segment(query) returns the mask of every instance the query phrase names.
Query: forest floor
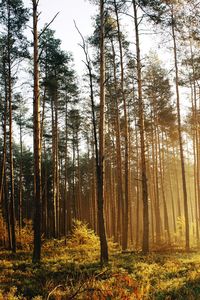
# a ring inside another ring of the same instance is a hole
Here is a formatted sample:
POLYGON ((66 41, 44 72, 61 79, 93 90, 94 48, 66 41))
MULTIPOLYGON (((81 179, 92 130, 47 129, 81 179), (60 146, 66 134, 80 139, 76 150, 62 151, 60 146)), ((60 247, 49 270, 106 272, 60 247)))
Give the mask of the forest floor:
POLYGON ((108 265, 102 268, 99 263, 99 254, 98 239, 93 233, 86 231, 81 233, 80 228, 66 244, 64 240, 53 240, 43 243, 42 259, 42 263, 33 265, 31 261, 31 254, 30 249, 18 251, 16 255, 4 250, 0 250, 0 300, 29 299, 39 300, 44 299, 48 300, 53 299, 61 300, 68 299, 103 299, 107 300, 112 299, 126 300, 137 299, 200 299, 200 253, 195 252, 187 254, 185 253, 153 253, 146 256, 136 253, 130 252, 122 253, 117 245, 109 242, 110 254, 110 260, 108 265))

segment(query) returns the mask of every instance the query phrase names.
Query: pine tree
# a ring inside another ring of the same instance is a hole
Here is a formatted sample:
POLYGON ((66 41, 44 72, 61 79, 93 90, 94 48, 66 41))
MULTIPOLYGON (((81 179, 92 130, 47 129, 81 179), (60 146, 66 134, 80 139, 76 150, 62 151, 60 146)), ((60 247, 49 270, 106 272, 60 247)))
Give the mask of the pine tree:
POLYGON ((35 209, 34 214, 34 247, 32 259, 33 263, 40 262, 41 256, 41 201, 42 196, 41 183, 41 146, 40 115, 40 101, 39 78, 39 59, 38 36, 38 7, 39 1, 32 0, 33 8, 33 37, 34 41, 33 45, 34 49, 34 55, 33 59, 34 65, 34 81, 33 100, 34 98, 33 105, 33 111, 34 133, 34 205, 35 209))
POLYGON ((1 39, 4 43, 3 48, 3 54, 5 79, 6 101, 8 101, 9 121, 9 143, 10 181, 10 213, 11 235, 11 241, 12 251, 16 252, 15 224, 15 204, 14 181, 14 176, 13 153, 13 114, 12 109, 13 97, 13 93, 14 77, 15 67, 19 62, 20 59, 28 56, 27 50, 27 45, 26 40, 23 35, 23 30, 28 20, 28 11, 23 6, 23 2, 20 0, 2 0, 0 6, 0 15, 1 23, 4 29, 1 35, 1 39))

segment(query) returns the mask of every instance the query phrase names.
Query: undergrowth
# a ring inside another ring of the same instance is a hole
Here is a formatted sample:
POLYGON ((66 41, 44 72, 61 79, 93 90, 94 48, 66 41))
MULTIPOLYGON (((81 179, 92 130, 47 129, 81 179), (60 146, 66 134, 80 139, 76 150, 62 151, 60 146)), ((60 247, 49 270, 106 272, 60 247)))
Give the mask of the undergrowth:
POLYGON ((169 299, 200 299, 200 255, 197 253, 181 253, 161 254, 155 253, 144 257, 140 252, 136 253, 121 253, 120 248, 110 240, 109 243, 110 261, 108 266, 102 268, 99 263, 99 239, 92 230, 88 229, 86 225, 76 221, 71 237, 67 239, 67 243, 65 245, 65 239, 46 241, 43 245, 43 258, 41 264, 33 265, 31 261, 31 256, 30 247, 24 248, 15 255, 11 254, 7 251, 0 251, 0 300, 30 300, 28 299, 41 300, 43 299, 50 300, 80 299, 85 300, 94 299, 104 300, 117 299, 121 300, 148 299, 169 299))

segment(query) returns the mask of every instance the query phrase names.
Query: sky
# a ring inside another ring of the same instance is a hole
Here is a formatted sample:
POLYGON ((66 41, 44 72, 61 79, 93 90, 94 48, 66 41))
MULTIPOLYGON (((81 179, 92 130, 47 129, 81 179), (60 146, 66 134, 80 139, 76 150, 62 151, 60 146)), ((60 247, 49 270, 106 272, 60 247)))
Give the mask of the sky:
MULTIPOLYGON (((50 26, 50 28, 56 30, 56 38, 59 38, 62 42, 62 49, 71 52, 74 58, 75 68, 79 75, 83 74, 84 66, 82 60, 84 60, 84 56, 83 51, 78 44, 81 43, 81 38, 76 29, 74 25, 74 19, 81 33, 84 37, 88 36, 92 34, 94 29, 92 24, 94 23, 93 18, 98 11, 98 5, 93 5, 87 0, 39 0, 39 10, 41 13, 39 20, 39 29, 43 28, 45 23, 49 23, 59 11, 59 14, 50 26)), ((122 23, 124 24, 123 29, 128 35, 130 41, 134 40, 134 33, 133 19, 125 17, 126 21, 122 23)), ((154 45, 150 39, 153 37, 145 36, 145 42, 141 35, 141 48, 142 52, 147 53, 154 45)), ((32 7, 32 0, 23 0, 26 7, 32 7)), ((135 46, 133 42, 130 46, 134 53, 135 50, 135 46)), ((30 34, 30 38, 32 37, 30 34)))
MULTIPOLYGON (((39 0, 39 10, 40 14, 38 28, 43 29, 45 24, 50 22, 59 11, 59 14, 50 26, 51 29, 55 30, 55 37, 60 39, 62 42, 61 48, 66 51, 72 53, 74 60, 74 68, 77 74, 80 79, 85 69, 85 64, 81 61, 84 60, 84 55, 82 50, 80 46, 78 45, 81 41, 80 35, 78 33, 74 25, 74 19, 83 36, 89 36, 94 31, 92 26, 93 22, 92 17, 97 11, 98 7, 90 4, 88 0, 39 0)), ((30 134, 26 134, 23 139, 26 145, 29 145, 32 149, 32 138, 30 134)), ((28 8, 32 8, 32 0, 23 0, 24 6, 28 8)), ((32 104, 32 92, 27 94, 27 100, 30 104, 30 108, 32 104)), ((31 28, 27 28, 26 33, 30 41, 32 38, 31 28)), ((30 19, 29 26, 32 27, 32 19, 30 19)), ((15 131, 16 140, 19 132, 15 131)), ((24 79, 26 80, 26 76, 24 79)))
MULTIPOLYGON (((39 19, 39 28, 43 27, 45 23, 49 23, 59 11, 59 14, 50 26, 50 28, 56 31, 56 38, 61 39, 62 43, 62 49, 70 52, 73 54, 75 67, 77 70, 82 70, 84 67, 82 60, 84 58, 80 46, 78 45, 81 40, 79 35, 74 25, 74 19, 78 27, 83 35, 84 37, 89 35, 93 32, 92 23, 93 25, 92 17, 97 11, 98 7, 94 5, 90 4, 88 0, 39 0, 39 10, 41 13, 39 19)), ((28 0, 24 0, 24 5, 27 7, 31 7, 32 1, 28 0)))
MULTIPOLYGON (((91 35, 93 31, 93 21, 92 17, 98 12, 98 6, 93 5, 89 3, 89 0, 39 0, 39 12, 41 13, 39 19, 39 29, 44 27, 45 23, 49 23, 58 12, 59 13, 55 20, 50 26, 51 29, 55 30, 56 34, 54 35, 62 41, 62 49, 66 51, 71 52, 74 58, 74 68, 76 71, 81 85, 81 79, 83 72, 84 74, 85 67, 84 63, 81 61, 85 59, 82 48, 78 44, 82 41, 74 25, 74 19, 77 25, 81 32, 84 37, 91 35)), ((159 51, 157 41, 157 37, 155 36, 141 35, 141 46, 142 54, 148 54, 150 49, 157 51, 159 51)), ((132 19, 126 17, 125 26, 125 31, 128 32, 129 40, 132 41, 130 46, 134 54, 135 50, 133 27, 134 28, 132 19)), ((167 57, 169 62, 173 63, 172 55, 170 60, 165 51, 165 54, 160 56, 165 62, 167 57)), ((23 0, 25 7, 32 7, 32 0, 23 0)), ((185 110, 185 101, 182 101, 182 106, 185 110)), ((29 38, 32 38, 31 30, 28 29, 30 35, 29 38)), ((32 26, 32 19, 30 22, 30 26, 32 26)))

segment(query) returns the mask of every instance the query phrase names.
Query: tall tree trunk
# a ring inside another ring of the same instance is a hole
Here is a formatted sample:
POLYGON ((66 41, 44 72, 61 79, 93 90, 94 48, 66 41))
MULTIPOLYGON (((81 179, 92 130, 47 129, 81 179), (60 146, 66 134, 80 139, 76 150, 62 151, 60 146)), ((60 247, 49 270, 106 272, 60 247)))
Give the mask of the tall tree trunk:
MULTIPOLYGON (((22 219, 23 221, 22 211, 22 207, 23 203, 22 205, 23 190, 22 173, 22 167, 23 153, 22 136, 22 125, 20 120, 20 173, 19 176, 20 176, 19 181, 19 205, 18 209, 19 217, 19 235, 21 240, 22 219)), ((22 116, 20 116, 20 118, 21 120, 22 116)))
POLYGON ((54 121, 55 116, 55 112, 53 100, 53 97, 51 97, 51 115, 52 125, 51 123, 52 129, 52 186, 53 210, 53 225, 54 237, 57 237, 57 230, 58 232, 57 225, 57 211, 56 192, 56 150, 55 125, 55 119, 54 121))
POLYGON ((164 229, 166 230, 168 242, 169 244, 171 243, 171 239, 169 225, 169 221, 167 205, 166 201, 165 188, 164 180, 165 176, 165 171, 164 156, 163 143, 164 145, 163 131, 162 133, 162 148, 161 150, 161 145, 159 133, 158 134, 159 153, 159 159, 160 177, 161 188, 163 199, 164 217, 164 229))
POLYGON ((8 90, 7 97, 8 95, 9 115, 9 150, 10 170, 10 218, 11 234, 11 238, 12 252, 15 253, 16 251, 16 247, 15 226, 15 210, 14 189, 14 175, 13 154, 13 134, 12 113, 12 84, 11 63, 11 38, 12 38, 10 30, 11 29, 10 18, 10 3, 8 0, 7 4, 8 22, 7 44, 7 61, 8 65, 7 86, 8 90))
POLYGON ((124 181, 125 189, 125 196, 123 208, 124 208, 122 219, 123 228, 122 237, 122 250, 123 250, 127 249, 128 243, 128 223, 129 223, 128 219, 129 213, 128 215, 129 205, 129 153, 129 149, 128 140, 129 142, 128 122, 127 109, 126 98, 124 88, 124 72, 123 53, 120 26, 119 20, 118 11, 116 0, 114 0, 116 18, 117 20, 117 31, 119 47, 120 55, 120 69, 121 78, 120 82, 121 86, 121 91, 123 103, 124 119, 125 128, 124 133, 125 159, 124 157, 125 165, 125 183, 124 181))
POLYGON ((122 232, 121 231, 122 220, 122 216, 123 196, 123 184, 122 165, 121 144, 121 135, 120 118, 117 87, 117 82, 116 59, 116 55, 113 41, 111 41, 112 46, 113 64, 114 81, 115 95, 115 101, 114 105, 115 109, 115 122, 116 142, 116 149, 117 169, 117 201, 118 199, 117 206, 117 239, 118 243, 120 241, 122 232))
POLYGON ((144 133, 145 135, 144 120, 144 104, 142 94, 142 87, 141 64, 140 52, 139 29, 139 25, 137 13, 137 8, 136 1, 132 0, 134 13, 135 32, 136 42, 136 47, 137 69, 137 74, 138 90, 138 94, 139 116, 139 120, 140 138, 141 160, 141 166, 142 184, 142 188, 143 210, 143 238, 142 249, 143 253, 148 253, 149 251, 149 212, 148 197, 147 174, 146 166, 145 147, 145 140, 144 133))
POLYGON ((75 182, 75 173, 76 163, 75 165, 76 159, 75 138, 74 127, 73 130, 73 139, 72 144, 73 142, 72 147, 72 165, 73 173, 72 177, 73 175, 72 182, 72 204, 73 218, 76 219, 77 219, 77 204, 76 199, 75 182))
POLYGON ((192 109, 192 114, 194 119, 195 125, 194 123, 193 144, 194 165, 194 180, 195 200, 195 213, 196 231, 197 245, 199 245, 200 243, 199 230, 199 224, 200 206, 200 184, 199 186, 200 178, 200 166, 199 135, 199 125, 198 118, 197 97, 197 91, 195 79, 195 75, 194 58, 192 46, 191 41, 190 42, 191 61, 192 65, 192 73, 194 82, 192 83, 193 82, 190 83, 191 87, 192 109))
MULTIPOLYGON (((47 237, 51 236, 49 234, 49 224, 50 224, 49 220, 49 216, 48 199, 48 170, 45 166, 44 168, 44 188, 42 198, 43 196, 43 205, 42 203, 43 209, 43 229, 45 233, 45 236, 47 237)), ((45 139, 43 139, 43 148, 44 162, 47 162, 47 158, 46 147, 45 139)))
POLYGON ((95 152, 96 168, 97 190, 97 215, 98 227, 100 238, 100 256, 101 264, 108 263, 108 249, 105 229, 104 214, 104 146, 105 142, 104 139, 105 107, 105 54, 104 37, 105 33, 104 24, 104 0, 100 0, 100 110, 99 133, 99 148, 98 146, 96 121, 95 112, 94 94, 93 89, 93 80, 91 64, 85 43, 84 39, 81 34, 83 42, 83 48, 85 55, 86 61, 86 65, 88 69, 90 86, 90 94, 92 113, 92 121, 94 137, 95 152))
MULTIPOLYGON (((7 122, 8 106, 7 87, 7 81, 5 77, 5 107, 4 111, 3 130, 3 150, 1 171, 0 192, 0 201, 1 215, 3 211, 3 206, 4 208, 7 216, 6 221, 7 219, 7 230, 9 227, 8 236, 10 237, 10 227, 9 214, 8 207, 5 197, 6 199, 5 186, 5 181, 4 183, 6 176, 6 164, 7 144, 7 122)), ((5 62, 3 62, 3 63, 4 73, 5 71, 5 62)), ((10 239, 9 240, 9 249, 11 249, 10 239)))
POLYGON ((160 195, 159 190, 158 161, 158 147, 159 149, 158 142, 159 144, 158 135, 159 135, 157 121, 157 114, 156 110, 155 99, 153 99, 153 104, 152 121, 152 146, 153 166, 153 178, 154 192, 155 212, 155 221, 156 241, 156 245, 159 245, 161 242, 161 225, 160 206, 160 195), (155 123, 154 127, 153 125, 154 121, 155 123))
POLYGON ((4 196, 5 208, 6 220, 8 236, 8 243, 10 251, 12 248, 11 240, 12 238, 11 239, 11 234, 10 217, 10 206, 8 194, 9 194, 8 192, 8 188, 7 173, 5 168, 4 177, 4 196))
POLYGON ((77 176, 78 180, 77 185, 77 211, 78 219, 82 220, 81 203, 82 198, 81 187, 81 180, 80 163, 79 142, 78 132, 77 130, 76 135, 77 144, 76 146, 77 150, 76 148, 77 154, 77 176))
POLYGON ((181 162, 182 182, 183 192, 184 206, 185 226, 185 247, 186 251, 189 251, 190 247, 189 230, 189 223, 188 206, 187 191, 186 182, 185 167, 183 147, 182 129, 181 120, 180 109, 180 105, 179 84, 178 64, 177 55, 176 37, 175 32, 175 21, 173 8, 173 4, 172 3, 171 19, 172 23, 171 21, 172 26, 171 27, 172 31, 173 43, 174 59, 175 69, 175 73, 176 93, 177 110, 178 126, 179 141, 180 153, 181 162))
POLYGON ((12 125, 12 99, 11 80, 11 67, 9 62, 9 71, 8 88, 9 108, 9 148, 10 168, 10 219, 12 243, 12 252, 16 253, 16 246, 15 227, 15 210, 14 191, 14 174, 13 155, 13 145, 12 130, 13 132, 12 125))
POLYGON ((35 0, 32 0, 33 8, 33 27, 34 49, 34 101, 33 105, 34 125, 34 203, 35 207, 34 218, 34 243, 33 258, 32 256, 33 263, 40 262, 41 254, 41 150, 40 145, 41 147, 40 138, 40 103, 39 82, 39 78, 38 43, 38 12, 37 10, 39 1, 35 0))
MULTIPOLYGON (((177 207, 178 217, 180 218, 182 217, 181 206, 181 197, 179 181, 179 172, 177 160, 177 156, 175 150, 175 145, 173 145, 173 155, 174 165, 173 163, 174 170, 173 170, 175 182, 176 182, 177 196, 177 207)), ((182 233, 180 230, 180 235, 182 235, 182 233)))
POLYGON ((108 248, 105 229, 104 214, 104 167, 105 163, 104 159, 105 151, 105 140, 104 136, 105 124, 104 126, 105 120, 105 52, 104 37, 105 33, 104 24, 104 0, 100 0, 100 112, 99 135, 99 158, 97 170, 97 184, 98 200, 97 198, 98 204, 98 220, 100 240, 100 244, 101 254, 100 253, 101 264, 108 263, 108 248))
POLYGON ((165 136, 166 138, 166 144, 168 156, 168 161, 170 166, 168 171, 169 185, 170 194, 171 200, 172 210, 173 226, 174 233, 175 237, 175 241, 177 241, 177 237, 176 239, 177 234, 176 221, 175 206, 174 195, 172 185, 171 171, 172 171, 171 159, 171 155, 168 154, 170 154, 169 147, 169 141, 167 139, 167 135, 165 136))
MULTIPOLYGON (((136 250, 139 250, 140 244, 140 206, 141 208, 140 201, 140 183, 139 179, 141 175, 140 174, 140 166, 139 149, 139 140, 138 131, 136 128, 136 134, 135 132, 136 138, 136 149, 137 157, 136 174, 136 245, 135 243, 136 250)), ((137 121, 135 119, 135 127, 137 121)))
MULTIPOLYGON (((59 237, 60 235, 60 201, 59 176, 59 155, 58 142, 59 138, 58 127, 58 94, 56 89, 55 94, 54 100, 55 110, 55 121, 54 125, 55 145, 55 181, 56 207, 56 217, 57 215, 56 222, 57 220, 56 229, 56 237, 59 237)), ((55 76, 56 78, 56 73, 55 76)))

